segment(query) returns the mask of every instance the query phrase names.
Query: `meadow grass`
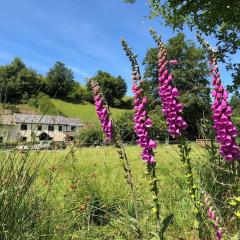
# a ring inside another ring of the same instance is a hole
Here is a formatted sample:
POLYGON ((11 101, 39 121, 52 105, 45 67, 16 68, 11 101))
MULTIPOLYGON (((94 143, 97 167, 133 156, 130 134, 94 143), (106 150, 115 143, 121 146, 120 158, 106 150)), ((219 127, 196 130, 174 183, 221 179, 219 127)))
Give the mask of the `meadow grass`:
MULTIPOLYGON (((69 117, 78 118, 82 121, 85 122, 91 122, 95 123, 99 121, 97 117, 95 106, 87 102, 81 104, 77 103, 71 103, 67 102, 57 99, 53 99, 51 100, 56 107, 58 109, 64 114, 69 117)), ((115 117, 123 113, 123 112, 130 111, 130 110, 115 108, 111 108, 111 111, 114 117, 115 117)))
MULTIPOLYGON (((124 173, 119 160, 115 148, 110 146, 106 147, 84 148, 75 149, 71 147, 65 150, 35 152, 35 151, 30 152, 28 157, 29 161, 35 160, 33 164, 37 165, 40 160, 44 163, 39 170, 34 186, 35 191, 39 193, 44 197, 47 192, 46 202, 48 207, 45 218, 42 216, 38 223, 48 232, 41 233, 40 239, 136 239, 133 214, 133 206, 129 192, 128 186, 124 178, 124 173), (48 229, 44 226, 48 223, 48 229)), ((167 233, 167 239, 195 239, 193 204, 189 200, 185 186, 184 171, 179 159, 178 149, 176 145, 161 145, 156 149, 157 168, 157 172, 160 182, 160 192, 161 210, 162 216, 166 216, 174 212, 174 220, 167 233)), ((126 151, 131 164, 134 180, 137 187, 138 202, 140 207, 140 224, 144 235, 144 239, 149 239, 154 225, 154 215, 151 211, 152 205, 151 194, 149 190, 149 180, 145 173, 145 164, 140 158, 141 149, 136 146, 127 146, 126 151)), ((193 165, 197 166, 203 162, 203 157, 204 151, 196 145, 192 144, 192 153, 193 165)), ((2 157, 7 153, 2 153, 2 157)), ((29 237, 28 239, 36 239, 29 237)), ((25 153, 19 155, 25 155, 25 153)))

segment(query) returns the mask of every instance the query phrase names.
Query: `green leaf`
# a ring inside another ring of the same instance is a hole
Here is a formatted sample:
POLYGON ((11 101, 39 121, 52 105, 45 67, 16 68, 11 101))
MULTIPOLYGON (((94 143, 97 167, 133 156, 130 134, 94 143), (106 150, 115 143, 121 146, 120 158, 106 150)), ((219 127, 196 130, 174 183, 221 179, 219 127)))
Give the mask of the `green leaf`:
POLYGON ((171 214, 165 218, 162 222, 161 226, 160 233, 159 232, 160 239, 163 239, 165 231, 166 231, 169 226, 169 225, 173 223, 174 214, 171 214))
POLYGON ((236 211, 235 214, 237 218, 240 218, 240 211, 236 211))
POLYGON ((238 202, 240 202, 240 196, 238 197, 235 196, 234 199, 238 202))
POLYGON ((237 202, 233 200, 232 200, 228 203, 232 206, 236 206, 237 204, 237 202))

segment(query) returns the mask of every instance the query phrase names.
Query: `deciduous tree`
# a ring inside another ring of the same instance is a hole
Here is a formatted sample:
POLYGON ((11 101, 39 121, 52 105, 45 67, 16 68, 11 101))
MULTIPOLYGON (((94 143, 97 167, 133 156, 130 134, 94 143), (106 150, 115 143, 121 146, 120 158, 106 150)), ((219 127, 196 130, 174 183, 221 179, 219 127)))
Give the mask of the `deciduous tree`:
POLYGON ((64 97, 73 89, 74 83, 74 76, 72 70, 65 65, 64 63, 57 61, 52 68, 50 68, 47 74, 46 81, 46 82, 50 96, 63 97, 64 97))

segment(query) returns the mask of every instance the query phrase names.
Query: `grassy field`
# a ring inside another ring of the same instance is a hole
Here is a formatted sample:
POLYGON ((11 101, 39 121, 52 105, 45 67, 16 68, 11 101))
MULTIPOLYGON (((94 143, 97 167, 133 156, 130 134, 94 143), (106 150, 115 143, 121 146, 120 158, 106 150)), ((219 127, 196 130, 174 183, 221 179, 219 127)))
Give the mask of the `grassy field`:
MULTIPOLYGON (((36 236, 41 235, 41 239, 104 239, 108 240, 113 239, 119 240, 126 239, 136 239, 133 216, 133 206, 124 175, 116 150, 112 147, 98 147, 96 148, 87 148, 73 149, 69 148, 63 151, 43 151, 39 153, 33 152, 21 154, 17 152, 17 159, 26 158, 26 162, 32 162, 35 167, 41 159, 42 163, 37 172, 36 182, 34 184, 34 193, 39 192, 41 197, 46 195, 44 209, 39 212, 39 219, 36 228, 43 231, 31 233, 27 239, 37 239, 36 236)), ((174 212, 174 220, 167 233, 166 239, 195 239, 193 206, 189 200, 185 186, 184 174, 181 163, 178 157, 178 149, 176 145, 165 146, 161 145, 156 149, 157 168, 157 172, 160 182, 161 213, 165 217, 174 212)), ((137 199, 139 207, 140 223, 144 235, 144 239, 150 239, 152 229, 154 229, 154 215, 151 211, 152 205, 152 198, 149 188, 149 180, 145 173, 145 164, 140 158, 140 149, 135 146, 128 146, 126 149, 131 164, 134 177, 134 181, 137 187, 137 199)), ((204 151, 196 145, 192 143, 192 157, 194 166, 202 165, 204 151)), ((6 152, 0 156, 6 157, 11 152, 6 152)))
MULTIPOLYGON (((52 101, 57 108, 58 109, 64 114, 69 117, 78 118, 82 120, 84 122, 98 122, 96 111, 94 105, 91 104, 86 102, 87 103, 81 104, 70 103, 57 99, 52 99, 52 101)), ((117 116, 126 111, 131 111, 129 110, 115 108, 111 108, 111 109, 113 116, 117 116)))

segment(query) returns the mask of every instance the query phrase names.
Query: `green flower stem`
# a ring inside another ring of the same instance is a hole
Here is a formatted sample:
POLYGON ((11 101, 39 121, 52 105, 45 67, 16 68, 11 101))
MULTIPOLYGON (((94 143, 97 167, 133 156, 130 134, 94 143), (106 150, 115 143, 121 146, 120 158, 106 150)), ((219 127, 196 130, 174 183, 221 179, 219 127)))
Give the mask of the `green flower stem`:
MULTIPOLYGON (((139 216, 138 211, 137 196, 135 186, 133 179, 133 178, 129 161, 126 154, 124 146, 120 138, 116 137, 115 140, 115 145, 118 150, 119 157, 121 161, 121 163, 126 175, 125 175, 127 182, 130 187, 132 198, 134 210, 134 216, 136 220, 136 226, 138 239, 142 239, 142 235, 139 223, 139 216)), ((118 137, 118 134, 117 135, 118 137)))
POLYGON ((156 222, 156 231, 159 235, 160 239, 162 239, 160 235, 161 229, 161 219, 160 212, 159 195, 158 180, 156 174, 156 164, 151 164, 153 165, 148 164, 147 166, 148 174, 150 175, 151 179, 150 185, 150 189, 153 195, 153 200, 155 207, 153 208, 154 210, 156 222))
POLYGON ((117 126, 114 122, 113 116, 108 105, 106 104, 107 107, 113 123, 114 134, 113 135, 113 140, 115 144, 115 147, 119 150, 116 152, 118 152, 121 163, 126 175, 125 175, 127 182, 127 183, 130 187, 130 190, 132 198, 134 210, 134 216, 136 220, 136 225, 137 239, 142 239, 142 234, 139 222, 140 222, 140 220, 138 210, 137 196, 136 189, 133 178, 130 164, 129 160, 128 160, 124 145, 122 141, 121 136, 119 130, 117 126))
POLYGON ((194 185, 194 180, 191 162, 190 155, 191 148, 188 145, 185 137, 183 136, 182 135, 179 139, 180 143, 179 142, 180 155, 180 159, 183 164, 185 171, 185 175, 187 182, 188 192, 191 199, 194 205, 194 208, 195 218, 197 222, 197 226, 199 235, 199 239, 203 240, 204 238, 204 232, 201 230, 203 230, 201 226, 203 222, 203 221, 200 208, 200 203, 197 198, 197 196, 196 194, 198 190, 195 184, 194 185))
POLYGON ((240 218, 238 218, 237 221, 237 240, 240 240, 240 218))

